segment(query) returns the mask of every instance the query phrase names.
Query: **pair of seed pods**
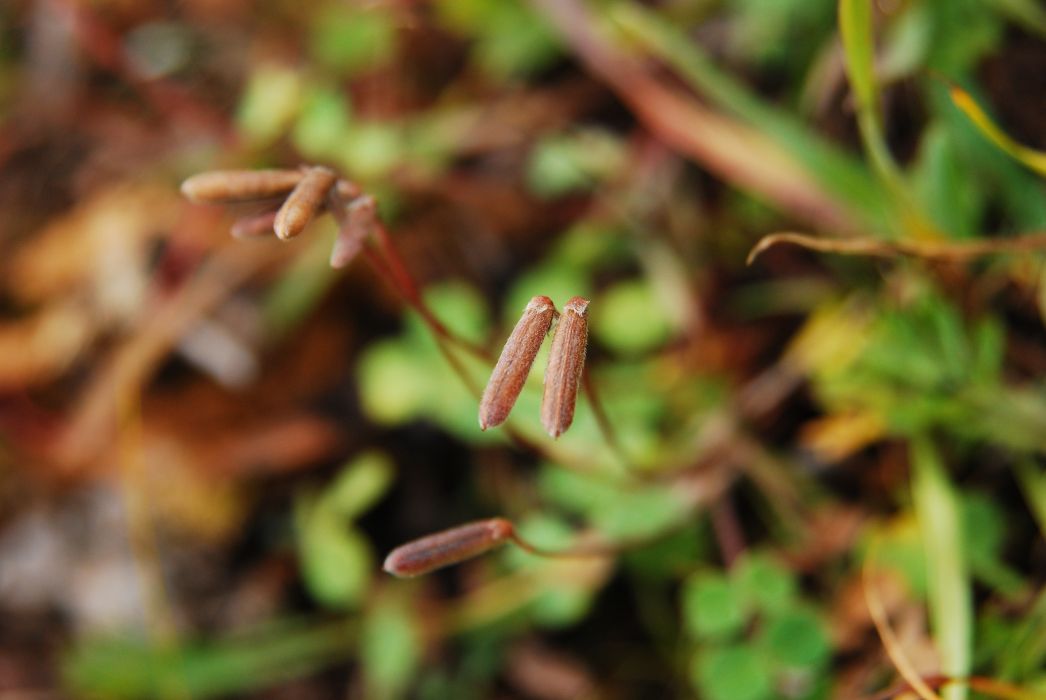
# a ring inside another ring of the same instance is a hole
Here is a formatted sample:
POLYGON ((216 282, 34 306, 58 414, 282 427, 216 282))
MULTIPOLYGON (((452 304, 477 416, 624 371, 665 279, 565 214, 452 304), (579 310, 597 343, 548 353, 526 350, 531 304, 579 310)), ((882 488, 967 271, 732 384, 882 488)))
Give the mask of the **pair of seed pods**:
MULTIPOLYGON (((534 361, 557 313, 552 300, 546 296, 536 296, 531 299, 509 337, 499 358, 483 394, 479 409, 479 423, 482 430, 499 425, 506 420, 524 385, 534 361)), ((572 423, 585 360, 588 333, 587 316, 588 300, 575 296, 566 303, 554 334, 544 381, 544 391, 541 409, 542 425, 551 437, 558 438, 572 423)))

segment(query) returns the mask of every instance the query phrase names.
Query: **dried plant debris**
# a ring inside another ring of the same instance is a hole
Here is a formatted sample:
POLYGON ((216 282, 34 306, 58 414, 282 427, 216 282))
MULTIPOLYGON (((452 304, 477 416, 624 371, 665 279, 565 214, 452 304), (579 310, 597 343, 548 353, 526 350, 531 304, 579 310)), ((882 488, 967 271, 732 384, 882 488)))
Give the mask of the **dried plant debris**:
POLYGON ((590 301, 576 295, 568 301, 554 334, 545 380, 541 412, 542 425, 551 437, 557 438, 569 428, 573 421, 577 396, 585 361, 588 331, 587 311, 590 301))
POLYGON ((463 525, 436 533, 408 543, 393 550, 384 561, 384 571, 399 577, 415 577, 475 557, 499 546, 512 539, 514 535, 513 523, 503 518, 493 518, 463 525))
POLYGON ((502 424, 507 418, 525 384, 533 363, 548 332, 556 312, 552 300, 546 296, 535 296, 529 302, 505 344, 483 394, 479 409, 479 423, 482 430, 502 424))

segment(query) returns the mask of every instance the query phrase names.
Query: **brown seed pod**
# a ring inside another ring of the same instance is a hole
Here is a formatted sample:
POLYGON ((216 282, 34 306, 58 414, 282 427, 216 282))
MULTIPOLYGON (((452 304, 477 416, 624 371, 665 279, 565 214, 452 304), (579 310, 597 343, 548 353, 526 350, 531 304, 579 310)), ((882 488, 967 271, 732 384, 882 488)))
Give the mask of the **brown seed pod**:
POLYGON ((514 536, 514 528, 511 522, 503 518, 493 518, 463 525, 427 536, 396 548, 386 558, 383 567, 386 572, 398 577, 413 577, 478 556, 502 544, 514 536))
MULTIPOLYGON (((330 258, 331 267, 338 269, 346 266, 355 258, 377 225, 377 204, 371 195, 360 195, 343 207, 344 215, 337 217, 340 225, 339 233, 333 246, 330 258)), ((337 198, 331 196, 329 205, 333 208, 341 205, 337 198)))
POLYGON ((325 205, 327 194, 336 181, 336 174, 330 169, 318 166, 306 169, 305 174, 284 202, 276 216, 274 227, 276 235, 284 241, 301 234, 313 217, 325 205))
POLYGON ((304 171, 298 170, 271 169, 273 170, 250 170, 210 171, 190 177, 181 184, 181 192, 191 201, 201 203, 231 203, 283 197, 293 190, 304 177, 304 171))
POLYGON ((577 396, 585 360, 588 334, 587 317, 588 300, 575 296, 567 302, 554 335, 546 371, 541 413, 542 424, 551 437, 557 438, 570 427, 573 420, 577 396))
POLYGON ((479 423, 482 430, 499 425, 506 420, 524 385, 537 354, 550 327, 556 311, 551 299, 545 296, 535 296, 530 301, 506 342, 485 389, 479 407, 479 423))

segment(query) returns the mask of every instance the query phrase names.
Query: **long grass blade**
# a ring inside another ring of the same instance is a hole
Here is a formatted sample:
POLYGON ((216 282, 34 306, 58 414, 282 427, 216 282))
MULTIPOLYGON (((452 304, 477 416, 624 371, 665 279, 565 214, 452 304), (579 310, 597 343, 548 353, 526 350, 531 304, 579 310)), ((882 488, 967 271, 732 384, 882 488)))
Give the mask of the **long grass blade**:
POLYGON ((766 101, 728 72, 723 70, 688 36, 676 25, 638 4, 618 3, 608 10, 610 18, 628 39, 639 43, 643 48, 675 71, 696 91, 715 105, 755 128, 804 165, 824 188, 842 199, 865 219, 872 230, 883 228, 891 223, 891 202, 877 180, 860 161, 822 137, 796 117, 766 101))
POLYGON ((1046 538, 1046 474, 1029 459, 1019 462, 1015 467, 1017 479, 1024 496, 1044 538, 1046 538))
POLYGON ((879 110, 878 85, 875 77, 873 16, 871 0, 840 0, 838 9, 840 34, 844 52, 847 75, 854 95, 861 138, 873 166, 886 183, 895 188, 901 188, 900 172, 886 145, 879 110))
MULTIPOLYGON (((972 605, 969 575, 963 550, 958 494, 948 478, 935 447, 927 438, 914 440, 911 450, 913 503, 917 514, 926 556, 929 601, 934 637, 940 655, 942 672, 951 677, 964 678, 970 673, 972 638, 972 605)), ((943 700, 965 700, 969 690, 960 684, 943 688, 943 700)))

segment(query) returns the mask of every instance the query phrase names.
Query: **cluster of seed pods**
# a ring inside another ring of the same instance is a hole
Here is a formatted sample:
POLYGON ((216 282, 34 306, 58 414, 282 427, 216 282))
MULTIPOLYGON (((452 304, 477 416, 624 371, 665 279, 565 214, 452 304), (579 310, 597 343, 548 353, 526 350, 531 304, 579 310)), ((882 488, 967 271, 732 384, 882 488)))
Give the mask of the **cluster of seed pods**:
POLYGON ((253 203, 260 204, 263 211, 241 217, 232 225, 231 232, 235 238, 253 238, 272 232, 282 240, 289 240, 301 234, 315 217, 329 210, 339 222, 340 231, 331 254, 330 264, 336 268, 344 267, 355 257, 377 224, 375 200, 352 182, 339 178, 333 170, 322 166, 306 166, 296 170, 287 169, 210 171, 188 178, 181 186, 182 193, 193 202, 231 205, 253 203))
MULTIPOLYGON (((252 238, 272 232, 283 241, 300 235, 316 216, 329 210, 339 222, 340 232, 331 254, 331 266, 341 268, 354 258, 378 224, 375 200, 354 184, 338 177, 333 170, 320 166, 306 166, 296 170, 212 171, 189 178, 182 185, 182 193, 191 201, 212 204, 260 203, 262 211, 237 218, 230 231, 235 238, 252 238)), ((482 430, 504 423, 524 386, 537 355, 557 316, 559 321, 554 332, 545 378, 540 421, 551 438, 557 438, 572 425, 586 355, 588 299, 576 296, 567 301, 561 316, 549 296, 533 296, 506 342, 482 396, 479 409, 479 422, 482 430)), ((511 541, 530 549, 516 534, 512 523, 504 518, 493 518, 462 525, 415 540, 393 550, 383 564, 386 571, 400 577, 416 576, 472 558, 511 541)))

